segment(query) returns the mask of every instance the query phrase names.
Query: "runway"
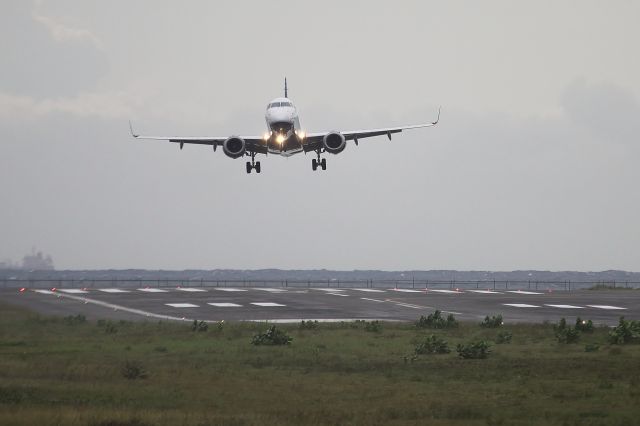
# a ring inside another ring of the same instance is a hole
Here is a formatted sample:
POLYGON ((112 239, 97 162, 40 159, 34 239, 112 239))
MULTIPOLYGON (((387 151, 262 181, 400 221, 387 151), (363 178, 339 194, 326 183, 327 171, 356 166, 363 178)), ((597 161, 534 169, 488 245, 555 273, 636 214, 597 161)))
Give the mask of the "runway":
POLYGON ((69 315, 82 314, 91 319, 106 318, 136 320, 176 320, 297 322, 301 320, 337 321, 361 319, 395 321, 412 321, 437 309, 446 314, 452 313, 461 321, 480 321, 487 315, 502 314, 507 322, 531 322, 556 321, 562 317, 573 319, 578 316, 601 324, 614 325, 622 315, 629 319, 640 319, 640 290, 630 290, 546 292, 526 290, 443 290, 348 288, 281 288, 184 287, 180 288, 99 288, 85 289, 25 290, 7 289, 0 291, 0 300, 24 306, 43 315, 69 315))

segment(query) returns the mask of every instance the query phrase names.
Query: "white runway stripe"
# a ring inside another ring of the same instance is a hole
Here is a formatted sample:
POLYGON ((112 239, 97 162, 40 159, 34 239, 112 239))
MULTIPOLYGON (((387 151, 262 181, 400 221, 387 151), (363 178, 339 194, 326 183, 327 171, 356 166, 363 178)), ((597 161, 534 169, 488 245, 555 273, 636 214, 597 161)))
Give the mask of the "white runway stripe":
POLYGON ((537 292, 528 291, 520 290, 510 290, 506 292, 512 293, 519 294, 536 295, 540 295, 545 293, 537 292))
POLYGON ((353 290, 366 292, 370 292, 383 293, 386 291, 377 289, 359 288, 354 288, 350 290, 353 290))
POLYGON ((561 304, 545 304, 545 306, 558 308, 575 309, 584 309, 584 307, 580 306, 571 305, 561 304))
POLYGON ((151 293, 166 293, 169 291, 161 289, 157 288, 140 288, 139 291, 151 293))
POLYGON ((287 292, 287 290, 286 289, 276 288, 253 288, 253 290, 265 291, 274 293, 278 293, 287 292))
POLYGON ((179 287, 175 289, 179 291, 190 292, 206 292, 207 290, 201 288, 183 287, 179 287))
POLYGON ((501 292, 488 290, 466 290, 466 291, 475 293, 488 294, 502 294, 501 292))
POLYGON ((436 292, 452 294, 461 294, 464 292, 455 290, 439 289, 428 289, 429 292, 436 292))
POLYGON ((410 293, 421 293, 425 290, 421 290, 405 289, 390 289, 393 291, 403 292, 410 293))
POLYGON ((170 306, 176 308, 195 308, 199 307, 198 305, 187 303, 168 303, 164 305, 170 306))
POLYGON ((508 304, 502 304, 506 306, 507 306, 523 308, 536 308, 541 307, 537 305, 523 304, 513 303, 515 304, 506 303, 508 304))
POLYGON ((209 305, 216 307, 241 307, 242 305, 234 303, 206 303, 209 305))
POLYGON ((42 294, 54 294, 56 293, 50 290, 33 290, 34 292, 42 294))
POLYGON ((374 302, 384 303, 385 301, 386 300, 382 300, 367 298, 361 298, 361 300, 373 301, 374 302))
POLYGON ((344 289, 332 288, 314 288, 314 290, 324 291, 331 292, 339 292, 344 291, 344 289))
POLYGON ((607 305, 586 305, 589 307, 601 309, 610 310, 626 310, 627 308, 615 306, 607 305))
POLYGON ((87 294, 88 292, 89 291, 78 289, 58 289, 58 291, 70 294, 87 294))
POLYGON ((340 296, 344 297, 348 297, 348 295, 343 293, 328 292, 325 294, 329 295, 340 296))
POLYGON ((96 289, 99 291, 107 293, 128 293, 131 291, 114 288, 107 288, 105 289, 96 289))
POLYGON ((221 291, 232 292, 244 292, 248 291, 246 289, 230 288, 217 288, 216 286, 215 290, 221 291))
POLYGON ((403 303, 395 303, 396 305, 409 308, 418 309, 423 309, 423 307, 421 306, 411 304, 403 303))
POLYGON ((251 302, 252 305, 264 307, 281 307, 286 306, 286 305, 270 302, 251 302))

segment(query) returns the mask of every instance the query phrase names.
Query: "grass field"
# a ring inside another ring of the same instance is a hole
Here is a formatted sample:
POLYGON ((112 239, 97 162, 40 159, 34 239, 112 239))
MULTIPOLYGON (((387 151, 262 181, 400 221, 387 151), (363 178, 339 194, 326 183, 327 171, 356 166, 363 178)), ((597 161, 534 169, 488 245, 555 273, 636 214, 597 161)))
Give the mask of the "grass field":
POLYGON ((459 328, 440 330, 416 329, 412 324, 384 323, 381 331, 367 331, 363 324, 324 324, 313 330, 300 330, 297 325, 281 326, 294 339, 288 346, 255 346, 250 343, 253 335, 268 328, 265 324, 246 323, 211 325, 206 332, 191 332, 191 324, 159 322, 86 322, 36 316, 20 308, 0 304, 0 424, 5 425, 219 425, 391 425, 640 425, 640 345, 608 345, 606 329, 599 328, 592 334, 583 334, 577 344, 557 343, 552 325, 505 325, 499 329, 482 328, 477 324, 461 324, 459 328), (500 330, 513 333, 511 344, 492 344, 488 359, 461 359, 455 351, 456 344, 478 339, 494 342, 500 330), (452 351, 447 354, 414 356, 414 348, 432 333, 447 340, 452 351), (599 343, 598 351, 585 352, 585 344, 599 343))

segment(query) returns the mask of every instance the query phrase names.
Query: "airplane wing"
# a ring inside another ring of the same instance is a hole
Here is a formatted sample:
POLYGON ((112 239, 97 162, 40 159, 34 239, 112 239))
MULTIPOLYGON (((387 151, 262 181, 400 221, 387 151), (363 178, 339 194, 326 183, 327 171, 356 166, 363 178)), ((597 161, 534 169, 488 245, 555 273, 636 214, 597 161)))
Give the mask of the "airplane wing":
MULTIPOLYGON (((167 141, 180 144, 180 150, 186 144, 208 145, 213 146, 214 152, 217 147, 222 145, 228 137, 205 136, 201 137, 194 137, 190 136, 186 137, 180 136, 155 136, 141 135, 134 132, 131 122, 129 122, 130 130, 133 137, 137 139, 158 140, 167 141)), ((265 143, 261 136, 235 136, 244 140, 247 146, 247 150, 254 151, 258 153, 267 153, 267 148, 265 143)))
MULTIPOLYGON (((391 134, 398 133, 407 130, 434 126, 438 124, 440 116, 440 110, 439 108, 437 117, 435 121, 427 123, 412 125, 373 129, 369 129, 346 131, 337 132, 343 135, 345 140, 354 140, 357 146, 359 140, 365 138, 386 135, 391 141, 391 134)), ((310 133, 305 136, 305 142, 303 146, 305 152, 316 150, 322 146, 324 137, 328 132, 322 132, 318 133, 310 133)))

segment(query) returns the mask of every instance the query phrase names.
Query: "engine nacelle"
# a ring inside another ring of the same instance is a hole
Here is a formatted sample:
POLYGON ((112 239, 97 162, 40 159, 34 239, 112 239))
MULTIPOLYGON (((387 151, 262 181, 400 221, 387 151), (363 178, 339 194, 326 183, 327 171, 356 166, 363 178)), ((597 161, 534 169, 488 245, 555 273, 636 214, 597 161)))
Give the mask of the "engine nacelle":
POLYGON ((242 157, 245 153, 246 149, 246 145, 245 141, 241 138, 236 136, 232 136, 225 140, 223 144, 223 150, 226 155, 231 158, 237 158, 242 157))
POLYGON ((337 154, 341 152, 345 149, 346 145, 346 141, 344 136, 337 132, 330 132, 323 137, 323 143, 325 151, 333 154, 337 154))

